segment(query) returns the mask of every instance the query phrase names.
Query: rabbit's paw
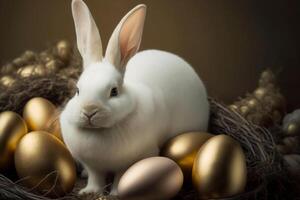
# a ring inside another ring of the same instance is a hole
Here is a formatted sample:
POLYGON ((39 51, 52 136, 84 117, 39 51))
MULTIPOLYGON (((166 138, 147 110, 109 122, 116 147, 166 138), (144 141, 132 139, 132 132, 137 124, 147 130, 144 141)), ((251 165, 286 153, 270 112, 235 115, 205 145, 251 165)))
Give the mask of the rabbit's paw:
POLYGON ((112 188, 112 191, 111 189, 110 195, 114 196, 118 196, 118 193, 117 188, 112 188))
POLYGON ((102 189, 95 185, 87 185, 87 186, 79 191, 79 195, 94 194, 103 194, 103 189, 102 189))

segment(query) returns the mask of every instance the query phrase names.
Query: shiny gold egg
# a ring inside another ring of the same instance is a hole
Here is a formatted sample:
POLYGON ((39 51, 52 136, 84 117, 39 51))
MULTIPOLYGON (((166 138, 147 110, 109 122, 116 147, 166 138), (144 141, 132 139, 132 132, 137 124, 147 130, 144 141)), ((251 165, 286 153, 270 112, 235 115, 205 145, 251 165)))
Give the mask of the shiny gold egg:
POLYGON ((169 199, 173 197, 178 193, 182 186, 183 182, 183 174, 179 166, 172 160, 168 158, 162 157, 152 157, 141 160, 133 165, 124 173, 119 182, 118 187, 118 192, 120 199, 125 200, 165 200, 169 199))
POLYGON ((254 96, 258 99, 263 99, 266 95, 268 92, 268 90, 267 89, 263 87, 261 87, 257 88, 254 92, 254 96))
POLYGON ((52 115, 56 112, 56 108, 55 107, 51 102, 44 98, 39 97, 35 97, 35 98, 30 99, 26 104, 23 110, 23 117, 27 124, 30 131, 31 130, 32 131, 45 130, 45 127, 48 122, 52 117, 52 115))
POLYGON ((34 75, 43 76, 45 76, 47 73, 46 67, 44 65, 40 64, 39 64, 35 66, 34 71, 34 75))
POLYGON ((228 106, 229 109, 234 111, 238 110, 238 106, 234 104, 228 106))
POLYGON ((266 71, 262 72, 260 77, 259 84, 260 86, 264 86, 268 84, 274 84, 276 82, 276 78, 274 74, 271 70, 264 70, 266 71))
POLYGON ((27 127, 25 121, 16 113, 10 111, 7 111, 0 113, 0 171, 3 171, 9 168, 13 163, 13 158, 16 147, 19 141, 27 132, 27 127))
POLYGON ((12 61, 13 65, 20 67, 20 66, 24 65, 25 61, 26 62, 22 57, 17 57, 19 58, 16 58, 12 61))
POLYGON ((252 98, 247 101, 247 105, 251 108, 255 108, 258 104, 258 100, 254 98, 252 98))
POLYGON ((241 106, 240 108, 240 112, 243 116, 247 115, 250 111, 250 108, 247 106, 241 106))
POLYGON ((22 78, 28 77, 34 74, 35 68, 35 66, 33 65, 27 65, 27 66, 20 68, 17 70, 17 74, 22 77, 24 77, 22 78))
POLYGON ((1 77, 0 82, 3 86, 8 87, 9 87, 14 84, 15 80, 14 78, 8 75, 1 77))
POLYGON ((61 65, 63 64, 58 61, 53 59, 54 60, 50 60, 45 64, 47 69, 51 72, 55 72, 59 70, 61 65))
POLYGON ((286 129, 285 131, 284 129, 284 133, 291 136, 298 135, 300 135, 300 123, 293 122, 293 123, 288 124, 287 128, 286 129))
POLYGON ((230 137, 225 135, 219 135, 210 139, 202 146, 197 154, 194 164, 192 173, 194 185, 199 194, 200 198, 218 198, 229 197, 243 192, 245 188, 247 172, 246 167, 246 163, 245 156, 242 149, 238 143, 230 137))
POLYGON ((64 61, 68 61, 69 58, 71 54, 71 47, 70 43, 64 40, 60 41, 59 41, 56 46, 57 50, 57 53, 60 59, 64 61))
POLYGON ((184 177, 187 179, 191 178, 191 176, 194 160, 198 151, 203 144, 210 138, 214 136, 213 135, 208 133, 202 132, 187 132, 189 133, 184 133, 177 136, 169 140, 163 147, 161 153, 162 156, 167 157, 175 161, 181 168, 184 174, 184 177))
POLYGON ((18 74, 22 77, 28 77, 34 75, 42 76, 46 75, 47 71, 45 66, 41 64, 36 64, 38 65, 28 65, 24 67, 18 69, 20 70, 17 71, 17 75, 18 74))
POLYGON ((24 61, 28 62, 29 61, 33 61, 35 58, 35 53, 32 51, 28 50, 24 52, 21 57, 24 61))
POLYGON ((22 181, 21 183, 29 188, 35 188, 37 192, 47 196, 56 197, 62 196, 72 191, 76 180, 76 172, 75 163, 71 155, 62 142, 52 135, 46 132, 40 131, 36 131, 26 134, 20 141, 15 152, 15 164, 18 176, 22 181))
POLYGON ((49 52, 45 51, 44 51, 40 53, 39 56, 40 60, 44 63, 46 63, 53 59, 53 57, 49 52))

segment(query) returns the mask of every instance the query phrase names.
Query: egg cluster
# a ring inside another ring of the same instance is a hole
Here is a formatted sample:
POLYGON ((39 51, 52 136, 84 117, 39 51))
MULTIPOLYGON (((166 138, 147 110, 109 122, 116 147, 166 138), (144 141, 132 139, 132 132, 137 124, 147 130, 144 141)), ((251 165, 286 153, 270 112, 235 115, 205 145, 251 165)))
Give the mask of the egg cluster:
POLYGON ((269 69, 262 72, 259 80, 258 87, 250 94, 248 94, 243 98, 229 106, 230 109, 236 111, 246 119, 260 126, 269 127, 274 125, 280 123, 285 113, 285 99, 282 94, 281 94, 276 82, 276 78, 273 72, 269 69))
POLYGON ((121 178, 118 188, 118 192, 121 199, 142 199, 146 200, 169 199, 176 195, 183 185, 188 185, 192 183, 197 191, 200 199, 222 198, 229 197, 242 193, 245 189, 247 178, 246 160, 242 149, 238 143, 230 137, 226 135, 215 135, 203 132, 190 132, 183 133, 169 140, 162 149, 161 153, 161 157, 153 157, 142 160, 131 166, 124 174, 121 178))
POLYGON ((16 58, 11 62, 6 64, 0 68, 0 72, 1 76, 0 81, 0 86, 5 88, 10 87, 19 79, 25 78, 29 78, 32 76, 44 77, 50 74, 55 74, 60 77, 67 79, 76 80, 81 72, 81 61, 77 55, 72 45, 68 42, 64 40, 61 40, 52 47, 44 51, 37 53, 29 50, 25 51, 22 55, 16 58))
POLYGON ((0 112, 0 172, 8 170, 15 166, 17 173, 23 184, 30 188, 35 188, 35 191, 41 194, 53 197, 58 197, 64 195, 72 190, 76 180, 76 172, 75 163, 70 153, 65 146, 62 140, 59 123, 57 119, 57 110, 51 102, 43 98, 37 97, 28 101, 24 108, 22 117, 16 113, 9 111, 0 112))

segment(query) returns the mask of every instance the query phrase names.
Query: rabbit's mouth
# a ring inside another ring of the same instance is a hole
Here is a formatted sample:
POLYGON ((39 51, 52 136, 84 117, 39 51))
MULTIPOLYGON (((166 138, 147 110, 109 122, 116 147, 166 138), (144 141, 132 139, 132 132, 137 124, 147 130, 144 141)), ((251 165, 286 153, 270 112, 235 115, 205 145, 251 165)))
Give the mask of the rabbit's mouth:
POLYGON ((113 125, 113 121, 110 116, 106 113, 102 112, 96 112, 95 114, 89 115, 82 113, 78 119, 77 123, 80 128, 90 129, 94 129, 109 128, 113 125))
POLYGON ((110 124, 109 122, 108 124, 108 120, 99 120, 101 121, 89 119, 84 119, 86 120, 82 120, 80 124, 79 122, 79 126, 80 128, 89 129, 106 129, 111 127, 110 124))
POLYGON ((92 129, 103 130, 108 129, 108 127, 98 126, 91 124, 86 124, 84 125, 80 125, 79 128, 86 129, 92 129))
POLYGON ((78 128, 85 130, 97 130, 97 132, 104 131, 108 129, 109 128, 104 127, 100 127, 91 125, 86 125, 88 126, 81 126, 78 128))

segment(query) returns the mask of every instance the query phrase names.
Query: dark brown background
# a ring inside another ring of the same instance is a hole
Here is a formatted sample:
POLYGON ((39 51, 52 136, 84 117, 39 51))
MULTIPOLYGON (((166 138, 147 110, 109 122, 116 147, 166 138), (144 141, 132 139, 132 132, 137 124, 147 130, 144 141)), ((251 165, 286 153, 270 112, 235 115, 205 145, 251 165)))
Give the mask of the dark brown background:
MULTIPOLYGON (((300 79, 299 39, 300 33, 299 29, 300 21, 296 18, 300 16, 297 0, 226 0, 221 1, 213 0, 192 0, 188 1, 162 0, 143 1, 117 0, 85 0, 92 12, 99 27, 104 46, 106 46, 109 37, 114 28, 124 14, 137 4, 142 2, 148 4, 148 12, 142 45, 142 49, 156 48, 173 52, 180 55, 192 64, 206 84, 210 95, 229 102, 255 88, 259 74, 265 67, 272 67, 279 75, 281 87, 288 100, 290 109, 300 108, 300 79)), ((63 38, 74 41, 75 36, 70 6, 71 0, 0 0, 0 65, 17 56, 26 49, 41 50, 51 43, 63 38)))

